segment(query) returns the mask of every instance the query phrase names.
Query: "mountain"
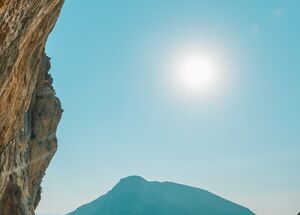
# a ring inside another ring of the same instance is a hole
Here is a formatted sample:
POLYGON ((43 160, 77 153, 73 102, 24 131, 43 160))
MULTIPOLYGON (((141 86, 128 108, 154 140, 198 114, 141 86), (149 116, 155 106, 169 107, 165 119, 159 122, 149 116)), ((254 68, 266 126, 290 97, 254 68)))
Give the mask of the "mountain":
POLYGON ((220 197, 207 191, 201 189, 175 183, 167 182, 150 182, 138 176, 131 176, 121 180, 113 189, 106 194, 68 214, 69 215, 255 215, 250 210, 220 197))
POLYGON ((48 72, 50 68, 50 60, 45 53, 45 45, 49 34, 52 30, 60 13, 64 0, 0 0, 0 215, 33 215, 41 197, 41 183, 50 162, 56 151, 57 147, 56 129, 62 113, 61 105, 59 99, 55 96, 55 91, 52 85, 52 79, 48 72))

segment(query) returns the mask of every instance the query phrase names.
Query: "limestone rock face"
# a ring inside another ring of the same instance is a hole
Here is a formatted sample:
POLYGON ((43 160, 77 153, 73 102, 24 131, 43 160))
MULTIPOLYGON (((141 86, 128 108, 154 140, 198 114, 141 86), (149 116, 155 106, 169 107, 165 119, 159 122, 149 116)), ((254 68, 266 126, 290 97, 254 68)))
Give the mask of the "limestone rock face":
POLYGON ((47 38, 54 26, 63 4, 63 0, 0 0, 0 215, 32 215, 40 200, 41 190, 41 182, 47 168, 57 148, 56 129, 61 116, 62 111, 59 99, 55 96, 55 92, 52 86, 52 79, 48 72, 50 68, 50 62, 48 57, 44 54, 44 49, 47 38))

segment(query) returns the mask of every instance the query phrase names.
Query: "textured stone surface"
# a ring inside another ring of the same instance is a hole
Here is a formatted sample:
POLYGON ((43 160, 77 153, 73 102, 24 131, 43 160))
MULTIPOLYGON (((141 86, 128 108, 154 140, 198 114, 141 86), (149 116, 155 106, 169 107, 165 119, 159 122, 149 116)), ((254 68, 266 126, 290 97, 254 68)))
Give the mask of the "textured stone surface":
POLYGON ((50 68, 50 62, 44 51, 45 44, 48 36, 54 26, 63 4, 63 0, 0 0, 0 215, 32 215, 40 200, 41 190, 40 184, 47 168, 57 148, 56 129, 61 116, 62 111, 59 99, 55 96, 55 92, 52 86, 52 79, 48 72, 50 68))

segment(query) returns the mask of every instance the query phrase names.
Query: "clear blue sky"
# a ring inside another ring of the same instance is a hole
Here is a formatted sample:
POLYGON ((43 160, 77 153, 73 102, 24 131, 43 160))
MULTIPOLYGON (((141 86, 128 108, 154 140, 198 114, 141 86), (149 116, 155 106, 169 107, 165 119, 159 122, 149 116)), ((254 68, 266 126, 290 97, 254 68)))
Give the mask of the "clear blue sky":
POLYGON ((65 111, 58 130, 59 148, 43 182, 43 194, 38 212, 66 213, 108 191, 121 178, 130 175, 140 175, 149 180, 172 181, 203 188, 248 207, 260 215, 279 215, 296 214, 300 208, 300 155, 300 27, 300 2, 296 0, 285 1, 269 0, 264 1, 156 0, 91 0, 87 1, 71 0, 66 2, 56 27, 49 39, 46 50, 52 61, 52 73, 56 90, 65 111), (193 97, 186 100, 179 89, 174 90, 165 65, 175 56, 180 56, 180 48, 189 44, 200 44, 219 51, 223 61, 231 63, 222 74, 229 83, 211 98, 207 99, 193 97))

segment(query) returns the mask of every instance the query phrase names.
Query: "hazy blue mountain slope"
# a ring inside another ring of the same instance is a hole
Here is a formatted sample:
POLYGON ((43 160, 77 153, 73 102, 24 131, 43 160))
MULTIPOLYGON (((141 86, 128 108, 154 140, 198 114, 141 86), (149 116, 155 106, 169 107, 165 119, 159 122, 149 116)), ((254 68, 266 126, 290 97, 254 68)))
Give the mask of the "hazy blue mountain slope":
POLYGON ((68 215, 253 215, 255 214, 246 208, 224 199, 204 190, 197 188, 187 186, 169 182, 149 182, 138 176, 132 176, 121 180, 111 191, 90 203, 87 204, 80 207, 68 215))

